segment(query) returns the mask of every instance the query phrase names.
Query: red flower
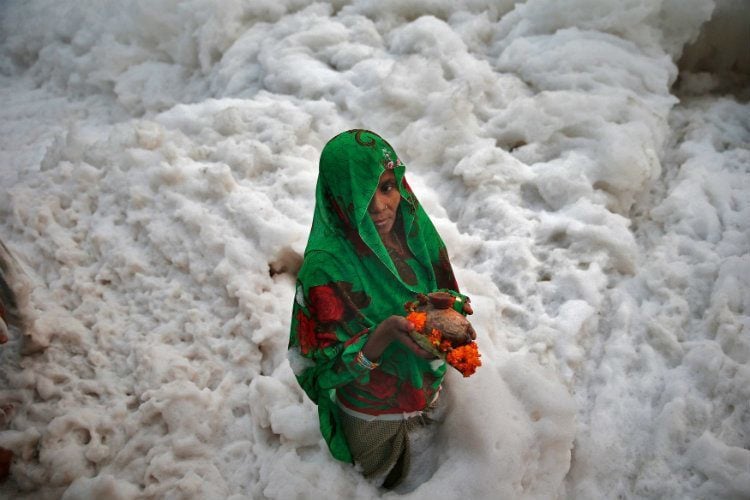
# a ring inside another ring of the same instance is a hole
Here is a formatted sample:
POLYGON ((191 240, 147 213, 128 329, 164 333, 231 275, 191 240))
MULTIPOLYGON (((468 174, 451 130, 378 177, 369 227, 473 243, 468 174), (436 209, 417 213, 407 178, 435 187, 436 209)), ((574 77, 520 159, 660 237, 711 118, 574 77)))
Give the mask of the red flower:
POLYGON ((317 286, 310 288, 309 292, 310 308, 320 323, 325 323, 336 322, 341 320, 344 314, 344 305, 342 300, 330 286, 325 285, 323 286, 317 286))
POLYGON ((375 369, 370 372, 370 381, 367 387, 368 391, 374 396, 380 399, 386 400, 395 394, 397 387, 397 378, 379 369, 375 369))
POLYGON ((297 316, 298 325, 297 328, 297 334, 300 347, 302 354, 307 354, 312 349, 317 347, 317 340, 315 334, 315 322, 309 318, 300 310, 297 316))
POLYGON ((397 403, 400 410, 404 412, 423 411, 427 405, 426 398, 423 390, 414 388, 410 383, 406 382, 402 384, 397 397, 397 403))

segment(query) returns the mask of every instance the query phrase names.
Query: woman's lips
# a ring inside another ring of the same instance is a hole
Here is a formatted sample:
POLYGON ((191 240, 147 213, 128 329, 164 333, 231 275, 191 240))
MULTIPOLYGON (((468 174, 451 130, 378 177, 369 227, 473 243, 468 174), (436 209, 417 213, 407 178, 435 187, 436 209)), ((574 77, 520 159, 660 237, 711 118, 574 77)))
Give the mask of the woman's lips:
POLYGON ((390 220, 391 219, 386 218, 384 219, 373 220, 374 224, 378 227, 383 227, 387 226, 390 220))

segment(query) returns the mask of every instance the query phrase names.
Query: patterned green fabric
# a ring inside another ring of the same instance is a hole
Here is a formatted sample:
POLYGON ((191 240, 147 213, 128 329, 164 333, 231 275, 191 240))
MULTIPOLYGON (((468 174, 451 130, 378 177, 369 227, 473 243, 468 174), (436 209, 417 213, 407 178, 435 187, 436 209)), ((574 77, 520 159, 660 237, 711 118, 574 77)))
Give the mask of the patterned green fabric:
POLYGON ((290 344, 290 359, 301 387, 318 406, 321 431, 334 457, 350 462, 352 458, 341 428, 340 411, 335 399, 358 411, 371 414, 408 412, 425 409, 440 386, 446 370, 445 362, 420 359, 399 342, 392 342, 382 355, 379 368, 370 371, 357 364, 354 358, 367 341, 369 332, 390 315, 405 315, 404 304, 413 299, 417 292, 426 293, 443 288, 458 291, 457 286, 444 244, 404 178, 405 169, 392 147, 383 139, 370 131, 352 130, 338 135, 328 142, 321 153, 314 217, 302 267, 299 273, 291 323, 290 344), (378 185, 381 174, 387 169, 393 169, 401 196, 396 224, 415 258, 402 263, 393 263, 368 213, 368 207, 378 185))

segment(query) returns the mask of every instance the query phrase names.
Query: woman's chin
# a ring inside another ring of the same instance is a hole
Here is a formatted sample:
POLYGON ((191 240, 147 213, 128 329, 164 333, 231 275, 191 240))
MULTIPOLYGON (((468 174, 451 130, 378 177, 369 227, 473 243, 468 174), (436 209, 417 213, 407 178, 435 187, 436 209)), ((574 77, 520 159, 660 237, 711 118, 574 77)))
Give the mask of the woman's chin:
POLYGON ((387 237, 390 233, 393 227, 392 223, 384 225, 377 225, 376 223, 376 229, 381 238, 387 237))

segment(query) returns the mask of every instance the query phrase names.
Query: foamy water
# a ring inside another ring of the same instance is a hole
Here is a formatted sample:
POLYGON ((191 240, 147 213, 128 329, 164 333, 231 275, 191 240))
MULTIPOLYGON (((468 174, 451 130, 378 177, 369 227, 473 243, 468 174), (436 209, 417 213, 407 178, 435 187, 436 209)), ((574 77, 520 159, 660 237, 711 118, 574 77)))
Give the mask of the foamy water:
POLYGON ((8 498, 379 498, 733 498, 750 498, 750 108, 748 98, 750 8, 742 0, 513 2, 365 1, 310 5, 303 1, 165 1, 5 2, 0 9, 0 237, 18 259, 17 286, 29 327, 0 348, 0 407, 6 408, 0 444, 16 453, 9 478, 0 488, 8 498), (384 494, 352 468, 331 458, 319 433, 316 410, 297 385, 285 355, 296 270, 312 217, 319 151, 331 136, 355 126, 375 130, 389 140, 407 164, 407 176, 448 246, 463 291, 472 297, 483 366, 468 380, 451 371, 447 380, 448 412, 432 451, 437 470, 417 489, 384 494))

